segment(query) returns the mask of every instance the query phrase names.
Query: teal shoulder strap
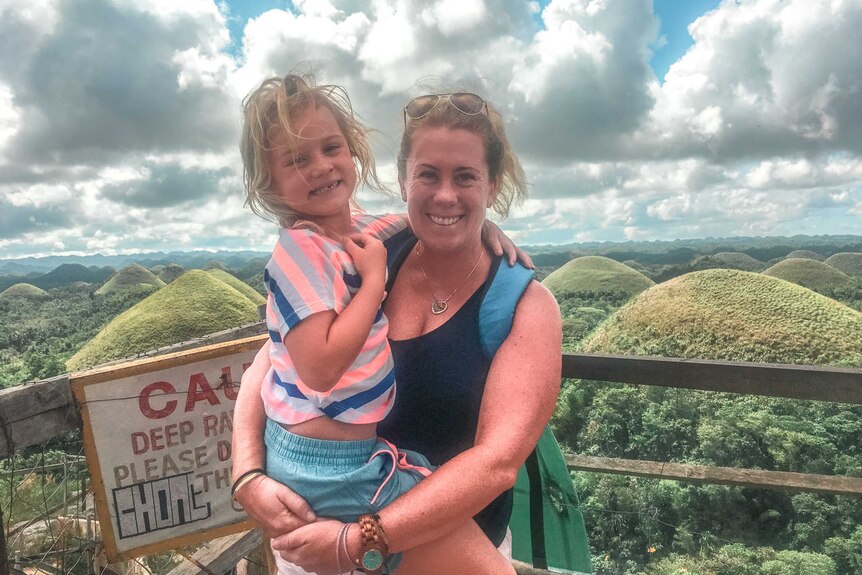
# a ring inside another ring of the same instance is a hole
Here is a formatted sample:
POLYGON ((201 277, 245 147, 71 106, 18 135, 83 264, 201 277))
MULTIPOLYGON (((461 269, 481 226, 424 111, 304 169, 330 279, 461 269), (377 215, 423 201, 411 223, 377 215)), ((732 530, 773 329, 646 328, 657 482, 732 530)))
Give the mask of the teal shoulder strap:
MULTIPOLYGON (((549 426, 546 427, 537 445, 519 472, 515 488, 512 517, 510 523, 513 539, 513 558, 541 569, 550 569, 556 572, 584 574, 592 573, 590 555, 584 522, 571 478, 560 449, 549 426)), ((517 264, 511 268, 497 257, 490 271, 479 313, 480 341, 486 357, 492 358, 511 330, 517 304, 533 277, 533 271, 517 264)))
POLYGON ((518 264, 511 267, 502 262, 502 258, 495 258, 486 283, 479 312, 480 342, 486 357, 492 358, 511 330, 515 309, 519 300, 534 276, 534 272, 518 264))

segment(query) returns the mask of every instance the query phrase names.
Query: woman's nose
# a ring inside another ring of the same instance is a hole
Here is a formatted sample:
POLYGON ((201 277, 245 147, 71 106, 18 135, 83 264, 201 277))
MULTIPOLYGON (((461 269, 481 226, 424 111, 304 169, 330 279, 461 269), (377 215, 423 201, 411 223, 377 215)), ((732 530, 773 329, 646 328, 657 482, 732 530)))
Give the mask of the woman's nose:
POLYGON ((446 204, 456 203, 457 199, 457 194, 452 184, 444 181, 437 189, 435 193, 434 199, 435 203, 446 204))

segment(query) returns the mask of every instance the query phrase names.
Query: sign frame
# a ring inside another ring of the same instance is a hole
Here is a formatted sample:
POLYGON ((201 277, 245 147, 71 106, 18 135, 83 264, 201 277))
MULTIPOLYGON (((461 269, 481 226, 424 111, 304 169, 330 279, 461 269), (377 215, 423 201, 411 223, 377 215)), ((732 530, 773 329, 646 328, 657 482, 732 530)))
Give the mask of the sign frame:
POLYGON ((231 534, 249 530, 259 525, 250 517, 233 523, 186 534, 169 537, 159 542, 146 544, 124 550, 119 550, 115 534, 115 525, 110 511, 107 488, 102 472, 102 467, 86 393, 87 387, 120 379, 138 376, 238 354, 259 351, 269 336, 263 334, 241 339, 163 355, 138 359, 113 365, 103 366, 70 375, 70 384, 74 399, 82 420, 83 443, 94 497, 97 517, 101 526, 101 533, 106 555, 110 562, 120 561, 181 547, 193 545, 231 534))

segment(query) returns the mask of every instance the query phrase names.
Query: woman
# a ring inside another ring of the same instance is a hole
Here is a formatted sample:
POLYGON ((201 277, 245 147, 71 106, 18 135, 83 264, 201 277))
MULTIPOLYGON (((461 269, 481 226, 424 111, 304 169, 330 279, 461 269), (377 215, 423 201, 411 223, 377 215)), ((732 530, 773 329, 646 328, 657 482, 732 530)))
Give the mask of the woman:
MULTIPOLYGON (((560 383, 561 324, 554 297, 536 281, 528 284, 515 309, 511 330, 492 358, 482 354, 477 312, 485 283, 500 263, 482 246, 481 231, 487 207, 505 215, 512 200, 525 192, 524 174, 506 139, 499 113, 474 94, 427 95, 413 100, 404 108, 405 130, 398 158, 399 183, 416 240, 398 267, 389 270, 394 277, 384 309, 390 321, 390 337, 398 379, 398 401, 378 433, 402 448, 418 451, 439 467, 432 475, 378 514, 391 553, 419 547, 446 535, 473 516, 494 546, 503 545, 511 507, 511 490, 521 465, 532 449, 552 413, 560 383)), ((314 521, 310 508, 289 489, 261 475, 238 490, 235 497, 262 526, 283 558, 312 572, 331 573, 336 571, 336 544, 343 525, 333 520, 314 521)), ((244 376, 234 418, 234 477, 263 464, 264 456, 261 435, 263 412, 259 397, 260 382, 269 366, 265 348, 244 376)), ((359 529, 350 529, 347 548, 354 559, 367 548, 359 529)), ((434 562, 441 572, 459 572, 442 557, 434 562)), ((411 566, 406 559, 399 571, 410 574, 411 566)))

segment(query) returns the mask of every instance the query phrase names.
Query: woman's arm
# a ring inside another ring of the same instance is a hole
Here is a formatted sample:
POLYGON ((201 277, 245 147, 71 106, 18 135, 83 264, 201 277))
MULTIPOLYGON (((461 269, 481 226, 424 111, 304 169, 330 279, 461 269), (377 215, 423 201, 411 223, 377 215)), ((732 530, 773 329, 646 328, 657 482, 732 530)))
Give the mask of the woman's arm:
MULTIPOLYGON (((244 373, 234 409, 232 448, 233 480, 249 470, 265 467, 265 452, 263 433, 266 417, 260 394, 261 386, 269 367, 269 349, 271 344, 268 340, 256 356, 254 362, 244 373)), ((259 522, 267 536, 275 537, 314 520, 315 516, 305 501, 285 486, 263 475, 258 475, 242 486, 235 494, 236 500, 243 506, 250 516, 259 522)))
MULTIPOLYGON (((402 551, 431 541, 450 531, 453 525, 470 519, 501 493, 514 485, 518 471, 538 440, 553 411, 561 380, 561 321, 558 306, 552 295, 540 283, 532 282, 517 306, 512 330, 497 352, 489 373, 482 400, 475 445, 446 463, 431 475, 379 513, 393 552, 402 551)), ((330 567, 331 546, 340 524, 328 522, 301 527, 273 542, 286 559, 314 570, 330 567)), ((359 529, 350 529, 348 545, 351 551, 359 547, 359 529)))

